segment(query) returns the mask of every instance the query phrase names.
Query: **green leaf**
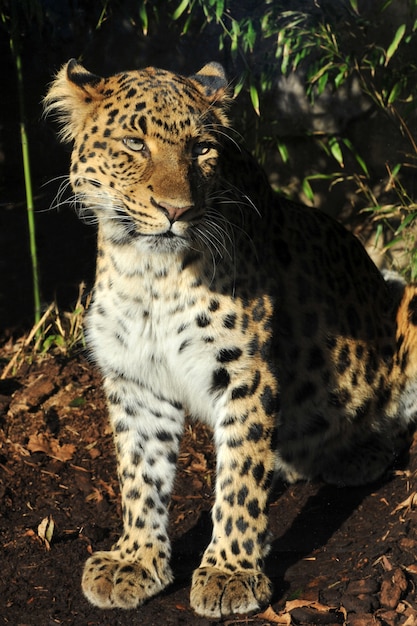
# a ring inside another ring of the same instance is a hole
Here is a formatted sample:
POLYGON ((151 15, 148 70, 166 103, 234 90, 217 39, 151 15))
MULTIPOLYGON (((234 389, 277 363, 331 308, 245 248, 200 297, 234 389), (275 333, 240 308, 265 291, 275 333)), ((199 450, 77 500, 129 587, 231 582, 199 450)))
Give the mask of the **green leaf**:
POLYGON ((172 19, 175 21, 179 19, 181 16, 186 10, 189 6, 191 11, 193 3, 192 0, 182 0, 172 15, 172 19))
POLYGON ((69 406, 75 408, 80 407, 86 404, 86 400, 85 398, 80 396, 75 398, 71 401, 70 400, 69 406))
POLYGON ((342 168, 344 167, 344 163, 343 156, 340 144, 337 138, 332 136, 329 140, 329 148, 332 155, 338 163, 342 168))
POLYGON ((398 97, 401 92, 402 86, 401 82, 397 82, 393 87, 390 92, 387 99, 387 104, 391 104, 396 101, 398 97))
POLYGON ((392 168, 391 173, 391 177, 394 178, 397 176, 402 166, 402 164, 400 163, 398 163, 392 168))
POLYGON ((144 2, 143 1, 139 9, 139 15, 142 25, 142 30, 144 35, 146 36, 148 32, 148 25, 149 25, 147 12, 146 7, 146 3, 144 2))
POLYGON ((405 216, 405 217, 398 228, 396 232, 396 234, 398 234, 407 228, 414 222, 416 218, 416 213, 412 212, 405 216))
POLYGON ((277 148, 280 154, 283 163, 288 163, 289 161, 289 154, 288 149, 286 144, 281 142, 282 141, 277 141, 277 148))
POLYGON ((349 0, 350 5, 353 11, 358 15, 359 13, 358 7, 358 3, 357 0, 349 0))
POLYGON ((381 239, 382 236, 383 238, 384 228, 382 223, 378 223, 376 228, 374 242, 374 246, 377 247, 380 239, 381 239))
POLYGON ((258 90, 254 84, 251 84, 249 89, 250 93, 250 97, 251 99, 252 105, 257 115, 260 116, 260 107, 258 90))
POLYGON ((345 138, 342 139, 344 145, 351 151, 356 161, 359 165, 367 177, 369 178, 369 171, 367 166, 364 160, 363 159, 356 150, 352 143, 349 139, 345 138))
POLYGON ((224 10, 224 0, 217 0, 215 4, 216 4, 216 6, 215 13, 217 22, 219 22, 223 16, 224 10))
POLYGON ((404 23, 399 26, 391 43, 386 52, 385 66, 387 66, 393 56, 398 48, 401 41, 404 36, 406 30, 406 26, 404 23))
POLYGON ((245 39, 248 45, 251 52, 252 52, 255 44, 256 38, 256 32, 253 26, 253 25, 252 21, 249 21, 246 36, 245 34, 245 39))
POLYGON ((309 181, 308 178, 304 178, 303 182, 302 183, 302 190, 304 193, 307 199, 312 203, 314 202, 314 193, 311 186, 309 181))
POLYGON ((246 81, 247 77, 247 73, 244 73, 238 81, 234 88, 233 97, 236 98, 240 93, 246 81))

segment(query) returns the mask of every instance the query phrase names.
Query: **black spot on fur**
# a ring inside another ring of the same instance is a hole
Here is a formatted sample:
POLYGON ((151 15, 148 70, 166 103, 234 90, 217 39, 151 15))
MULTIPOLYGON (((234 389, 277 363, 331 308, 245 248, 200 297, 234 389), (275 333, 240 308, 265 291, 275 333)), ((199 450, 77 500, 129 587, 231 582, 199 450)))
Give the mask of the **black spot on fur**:
POLYGON ((170 433, 165 431, 160 431, 162 432, 158 432, 156 436, 157 436, 158 440, 164 442, 173 441, 173 437, 170 433))
POLYGON ((211 320, 210 319, 205 313, 201 313, 203 314, 199 314, 196 318, 196 322, 198 326, 203 328, 208 326, 209 325, 211 320))
POLYGON ((223 319, 223 326, 228 329, 232 329, 235 327, 237 315, 234 313, 226 315, 223 319))
POLYGON ((147 133, 147 121, 145 116, 141 116, 138 123, 144 135, 148 134, 147 133))
POLYGON ((252 518, 257 519, 261 513, 261 511, 259 507, 259 504, 257 499, 252 499, 247 505, 247 509, 249 514, 252 518))
POLYGON ((263 299, 259 298, 257 302, 252 311, 252 316, 254 321, 256 322, 260 322, 264 318, 266 313, 263 299))
POLYGON ((242 355, 242 351, 239 347, 229 348, 229 349, 225 348, 220 350, 216 358, 218 362, 223 363, 230 362, 238 359, 242 355))
POLYGON ((214 392, 218 391, 222 391, 227 388, 230 382, 230 376, 228 372, 225 368, 219 368, 213 372, 212 379, 211 391, 214 392))
POLYGON ((243 534, 245 533, 249 525, 242 516, 238 518, 236 522, 236 528, 243 534))
POLYGON ((249 387, 246 385, 242 385, 238 387, 233 389, 231 394, 232 400, 234 400, 244 398, 248 396, 249 394, 249 387))
POLYGON ((339 374, 343 374, 347 370, 351 364, 350 351, 349 346, 344 345, 339 352, 336 365, 336 369, 339 374))
POLYGON ((265 473, 265 469, 264 465, 261 461, 253 468, 252 473, 253 476, 255 480, 258 484, 261 483, 265 473))
POLYGON ((263 391, 260 399, 264 410, 267 415, 272 415, 276 407, 276 403, 274 395, 271 388, 267 384, 263 391))
POLYGON ((250 426, 247 438, 249 442, 250 441, 257 442, 262 438, 264 431, 263 425, 260 423, 255 423, 250 426))

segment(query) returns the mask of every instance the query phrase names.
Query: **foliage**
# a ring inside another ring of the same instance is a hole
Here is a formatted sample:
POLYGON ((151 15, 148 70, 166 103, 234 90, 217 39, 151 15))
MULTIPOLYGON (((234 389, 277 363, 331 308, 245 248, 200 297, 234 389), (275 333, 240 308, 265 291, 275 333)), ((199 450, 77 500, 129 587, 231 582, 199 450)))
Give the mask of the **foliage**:
POLYGON ((11 375, 15 375, 23 363, 31 361, 35 356, 51 354, 63 354, 67 356, 78 350, 80 346, 85 348, 84 333, 83 326, 85 313, 91 300, 91 293, 85 297, 85 285, 83 282, 79 287, 77 301, 72 311, 61 311, 56 302, 51 303, 41 317, 28 334, 18 340, 15 345, 14 353, 1 373, 0 379, 4 379, 11 375))
POLYGON ((280 134, 271 100, 280 77, 295 73, 303 81, 312 111, 325 94, 340 94, 346 85, 357 84, 368 105, 368 114, 373 116, 397 138, 396 146, 387 159, 384 173, 374 171, 368 154, 363 154, 347 131, 337 133, 304 129, 303 141, 319 148, 323 157, 318 172, 313 166, 302 178, 297 193, 314 204, 317 184, 326 184, 330 189, 342 184, 347 196, 354 194, 363 210, 375 220, 377 237, 382 237, 388 248, 401 244, 408 254, 408 274, 413 279, 417 279, 417 248, 414 235, 417 204, 410 181, 417 165, 417 147, 411 130, 416 118, 417 63, 414 52, 417 44, 417 0, 338 0, 292 0, 211 0, 88 0, 84 3, 72 3, 68 0, 56 3, 39 0, 0 0, 0 16, 9 36, 21 92, 22 146, 27 185, 27 201, 34 283, 36 319, 39 320, 39 287, 28 153, 24 122, 23 77, 21 71, 20 46, 27 32, 37 32, 51 47, 59 41, 63 22, 77 34, 77 44, 82 41, 91 47, 96 36, 120 16, 136 29, 138 40, 148 41, 158 34, 162 23, 168 25, 170 33, 189 41, 188 50, 196 45, 203 31, 209 31, 217 45, 219 58, 236 78, 233 86, 235 95, 249 105, 240 118, 241 129, 247 135, 253 134, 252 147, 259 157, 265 144, 279 153, 282 164, 289 163, 292 157, 287 138, 280 134))
MULTIPOLYGON (((312 173, 303 179, 301 189, 309 201, 314 202, 314 182, 326 179, 330 186, 343 183, 355 191, 365 208, 378 223, 377 237, 384 233, 389 248, 400 242, 408 253, 410 278, 417 279, 417 251, 412 226, 417 215, 416 201, 404 183, 403 174, 415 170, 417 163, 417 147, 409 127, 415 117, 417 81, 417 66, 414 53, 417 42, 417 0, 404 1, 395 13, 396 0, 376 0, 361 8, 359 0, 345 0, 335 3, 330 0, 318 0, 313 3, 300 0, 290 4, 284 0, 267 0, 252 3, 252 10, 239 12, 238 3, 228 0, 177 0, 173 20, 185 19, 183 29, 187 32, 198 9, 204 13, 206 26, 213 22, 219 26, 219 49, 227 50, 231 60, 244 66, 235 88, 235 95, 244 89, 249 93, 253 108, 257 114, 272 115, 263 104, 276 84, 278 74, 287 75, 295 72, 304 79, 306 91, 312 106, 324 92, 336 92, 348 83, 356 81, 373 114, 381 117, 381 125, 390 125, 390 133, 397 134, 403 147, 400 152, 394 152, 387 163, 384 185, 380 185, 382 192, 377 195, 370 165, 348 137, 322 133, 313 137, 327 158, 332 173, 312 173)), ((289 159, 289 152, 284 140, 276 135, 273 139, 284 163, 289 159)))

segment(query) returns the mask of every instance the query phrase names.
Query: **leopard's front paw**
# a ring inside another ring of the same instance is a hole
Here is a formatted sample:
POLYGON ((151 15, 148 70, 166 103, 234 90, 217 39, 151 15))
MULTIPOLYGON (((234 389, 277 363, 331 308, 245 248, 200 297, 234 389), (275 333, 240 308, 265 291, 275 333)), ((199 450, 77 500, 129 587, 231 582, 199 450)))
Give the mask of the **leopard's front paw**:
POLYGON ((92 604, 101 608, 117 608, 131 609, 140 605, 148 598, 158 593, 172 581, 172 574, 169 569, 162 575, 157 576, 149 571, 141 562, 129 562, 120 560, 110 552, 103 551, 95 553, 86 561, 82 578, 82 588, 85 596, 92 604))
POLYGON ((236 572, 230 575, 215 568, 207 567, 202 567, 194 571, 190 599, 191 605, 197 614, 211 618, 217 618, 233 614, 245 614, 257 611, 268 604, 272 594, 272 585, 270 581, 262 572, 253 570, 236 572))

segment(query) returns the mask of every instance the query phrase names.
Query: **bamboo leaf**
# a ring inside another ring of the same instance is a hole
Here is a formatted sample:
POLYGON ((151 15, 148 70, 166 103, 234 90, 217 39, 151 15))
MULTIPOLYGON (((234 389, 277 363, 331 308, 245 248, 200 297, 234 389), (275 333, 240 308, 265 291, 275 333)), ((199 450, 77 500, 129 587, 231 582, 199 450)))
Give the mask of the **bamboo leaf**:
POLYGON ((186 10, 188 7, 192 8, 192 6, 189 6, 193 4, 192 0, 182 0, 172 15, 172 19, 175 21, 179 19, 186 10))
POLYGON ((344 166, 344 161, 342 152, 340 144, 337 138, 332 136, 329 140, 329 148, 332 155, 338 163, 342 169, 344 166))
POLYGON ((385 67, 389 64, 390 60, 397 50, 403 37, 404 37, 406 29, 406 25, 404 23, 399 26, 391 43, 386 52, 385 67))
POLYGON ((288 150, 287 145, 281 142, 282 141, 277 141, 277 148, 280 154, 283 163, 288 163, 289 159, 289 154, 288 150))
POLYGON ((217 0, 216 5, 215 13, 217 22, 219 22, 221 19, 223 15, 224 11, 224 0, 217 0))
POLYGON ((390 92, 388 96, 387 103, 391 104, 396 101, 401 91, 402 86, 401 82, 397 82, 393 87, 390 92))
POLYGON ((142 25, 142 30, 144 35, 146 36, 148 32, 148 28, 149 24, 147 12, 146 7, 146 3, 144 2, 143 1, 139 9, 139 15, 142 25))
POLYGON ((260 107, 258 90, 254 84, 250 84, 250 96, 252 104, 253 107, 257 115, 260 116, 260 107))
POLYGON ((367 177, 369 178, 369 171, 367 166, 364 160, 363 159, 356 150, 355 148, 349 139, 345 138, 342 139, 343 143, 352 153, 353 154, 356 161, 359 165, 367 177))
POLYGON ((357 0, 349 0, 350 5, 353 11, 358 15, 359 15, 358 4, 357 0))
POLYGON ((305 178, 302 183, 302 190, 304 193, 307 199, 312 203, 314 202, 314 193, 310 184, 309 179, 305 178))

